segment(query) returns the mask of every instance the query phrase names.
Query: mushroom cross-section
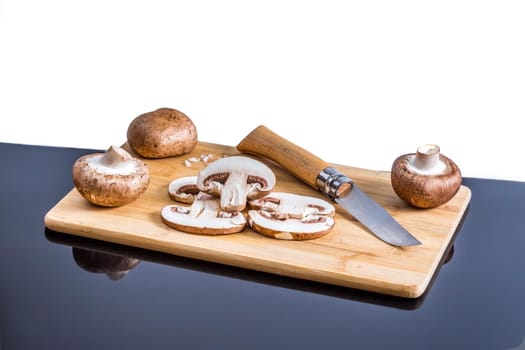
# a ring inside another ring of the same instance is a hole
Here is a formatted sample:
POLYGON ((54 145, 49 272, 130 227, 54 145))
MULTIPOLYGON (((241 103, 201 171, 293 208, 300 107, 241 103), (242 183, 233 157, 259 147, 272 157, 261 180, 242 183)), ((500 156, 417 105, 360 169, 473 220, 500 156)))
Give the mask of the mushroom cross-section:
POLYGON ((282 192, 274 192, 264 197, 248 201, 251 209, 268 211, 274 213, 274 216, 278 218, 294 218, 301 219, 311 215, 320 215, 333 217, 335 213, 335 207, 326 201, 315 197, 294 194, 282 192))
POLYGON ((260 198, 268 194, 272 190, 276 183, 276 179, 272 170, 264 164, 256 160, 242 156, 234 156, 219 159, 211 163, 198 173, 197 185, 200 190, 213 195, 220 196, 220 208, 225 211, 232 212, 242 211, 246 206, 246 201, 249 199, 260 198))
POLYGON ((335 209, 332 205, 325 201, 314 197, 298 195, 289 193, 275 192, 268 196, 258 200, 253 200, 249 202, 251 208, 255 208, 248 211, 248 223, 252 229, 261 234, 274 238, 286 240, 305 240, 318 238, 323 236, 330 232, 335 224, 333 217, 335 213, 335 209))
POLYGON ((197 186, 197 176, 188 176, 173 180, 168 187, 168 193, 171 199, 178 202, 190 204, 194 202, 194 197, 200 192, 197 186))
POLYGON ((162 220, 167 226, 184 232, 207 235, 213 235, 237 233, 243 230, 246 224, 246 219, 240 212, 225 212, 220 209, 217 198, 206 193, 200 192, 194 197, 194 201, 190 207, 175 205, 168 205, 163 207, 161 211, 162 220))
POLYGON ((129 203, 137 199, 140 195, 146 191, 150 180, 148 168, 143 162, 138 159, 133 157, 125 150, 117 146, 112 146, 104 153, 96 153, 85 155, 76 160, 73 166, 72 173, 74 185, 80 194, 90 202, 97 205, 111 207, 121 206, 129 203))

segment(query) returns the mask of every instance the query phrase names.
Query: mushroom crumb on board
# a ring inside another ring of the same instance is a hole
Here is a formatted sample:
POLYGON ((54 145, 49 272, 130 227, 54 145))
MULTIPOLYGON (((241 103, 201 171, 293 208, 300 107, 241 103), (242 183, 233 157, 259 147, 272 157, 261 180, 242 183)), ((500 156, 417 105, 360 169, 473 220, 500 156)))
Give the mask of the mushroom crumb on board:
POLYGON ((208 154, 201 154, 198 158, 196 157, 191 157, 184 160, 184 163, 185 167, 192 167, 193 164, 197 164, 198 163, 206 165, 207 164, 213 159, 216 158, 216 155, 210 153, 208 154))

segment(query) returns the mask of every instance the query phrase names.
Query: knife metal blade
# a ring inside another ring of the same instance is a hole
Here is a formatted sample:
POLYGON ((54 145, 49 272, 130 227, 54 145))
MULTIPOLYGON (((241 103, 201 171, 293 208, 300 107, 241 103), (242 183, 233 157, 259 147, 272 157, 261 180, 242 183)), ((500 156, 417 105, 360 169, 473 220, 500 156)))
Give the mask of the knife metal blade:
POLYGON ((357 186, 354 186, 348 193, 334 199, 334 201, 347 210, 350 214, 379 238, 387 243, 396 246, 414 246, 422 243, 409 233, 385 211, 386 210, 360 190, 357 186))
POLYGON ((417 245, 422 244, 404 228, 381 206, 357 187, 352 180, 311 153, 283 138, 261 124, 244 138, 237 146, 238 151, 266 157, 278 163, 311 187, 324 193, 348 212, 372 233, 380 239, 389 244, 400 247, 417 245))

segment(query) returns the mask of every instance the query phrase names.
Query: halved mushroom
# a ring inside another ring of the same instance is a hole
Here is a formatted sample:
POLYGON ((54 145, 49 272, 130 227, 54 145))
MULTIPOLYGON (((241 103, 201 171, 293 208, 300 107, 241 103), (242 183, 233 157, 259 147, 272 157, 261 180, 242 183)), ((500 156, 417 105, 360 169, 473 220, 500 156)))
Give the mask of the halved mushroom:
POLYGON ((95 153, 82 156, 75 162, 72 171, 74 185, 80 194, 90 202, 97 205, 111 207, 121 206, 129 203, 137 199, 141 194, 145 192, 149 184, 149 172, 145 163, 133 157, 125 150, 117 146, 112 146, 104 153, 95 153))
POLYGON ((190 204, 194 202, 194 197, 200 192, 197 186, 197 176, 190 176, 186 177, 180 178, 174 180, 169 184, 168 188, 168 192, 171 199, 178 202, 190 204))
POLYGON ((233 156, 216 160, 200 171, 198 175, 197 184, 198 188, 202 191, 213 195, 220 196, 220 208, 225 211, 232 212, 242 211, 246 206, 246 200, 260 198, 268 194, 272 190, 276 183, 276 179, 272 170, 264 164, 251 158, 240 156, 233 156))
POLYGON ((250 201, 250 205, 253 209, 248 212, 248 223, 253 230, 259 233, 273 238, 287 240, 306 240, 318 238, 324 236, 333 229, 335 222, 332 216, 335 214, 335 208, 327 202, 318 198, 287 193, 276 192, 262 199, 250 201))
POLYGON ((197 234, 212 235, 229 234, 239 232, 243 230, 246 224, 246 219, 240 212, 224 212, 219 207, 218 199, 211 195, 201 192, 195 196, 191 207, 175 205, 168 205, 162 208, 161 213, 162 220, 167 226, 184 232, 197 234))

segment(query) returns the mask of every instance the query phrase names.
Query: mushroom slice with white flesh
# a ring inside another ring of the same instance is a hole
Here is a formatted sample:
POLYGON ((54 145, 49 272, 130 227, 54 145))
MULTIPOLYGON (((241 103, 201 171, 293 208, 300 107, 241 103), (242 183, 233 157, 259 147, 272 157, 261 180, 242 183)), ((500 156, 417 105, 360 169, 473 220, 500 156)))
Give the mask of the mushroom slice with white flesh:
POLYGON ((73 166, 72 172, 74 185, 80 194, 91 203, 102 206, 111 207, 121 206, 129 203, 135 200, 144 193, 149 185, 150 178, 148 169, 145 163, 134 157, 122 148, 117 146, 112 146, 104 153, 95 153, 85 155, 77 159, 73 166))
POLYGON ((208 235, 215 235, 236 233, 242 231, 246 225, 246 219, 240 212, 225 212, 220 210, 217 197, 201 192, 195 196, 191 206, 168 205, 162 208, 161 213, 162 221, 168 226, 177 230, 189 233, 208 235))
POLYGON ((329 203, 323 200, 313 197, 298 195, 289 193, 275 192, 267 197, 257 200, 253 200, 249 202, 251 208, 256 208, 248 211, 248 223, 253 230, 263 235, 278 239, 287 240, 306 240, 318 238, 324 236, 332 230, 335 224, 333 217, 335 213, 335 208, 329 203))
POLYGON ((276 181, 275 175, 271 169, 263 163, 248 157, 240 156, 232 156, 219 159, 211 163, 199 172, 197 182, 198 188, 202 191, 213 195, 220 196, 220 208, 225 211, 230 212, 238 212, 243 210, 246 206, 246 201, 252 199, 260 198, 270 193, 275 185, 276 181))
POLYGON ((251 209, 262 210, 275 213, 276 217, 301 219, 309 215, 319 215, 333 217, 335 214, 335 207, 326 201, 315 197, 294 194, 282 192, 274 192, 265 197, 249 201, 249 205, 251 209))
POLYGON ((178 202, 190 204, 194 202, 194 198, 199 192, 197 185, 197 176, 188 176, 173 180, 168 187, 168 193, 171 199, 178 202))

